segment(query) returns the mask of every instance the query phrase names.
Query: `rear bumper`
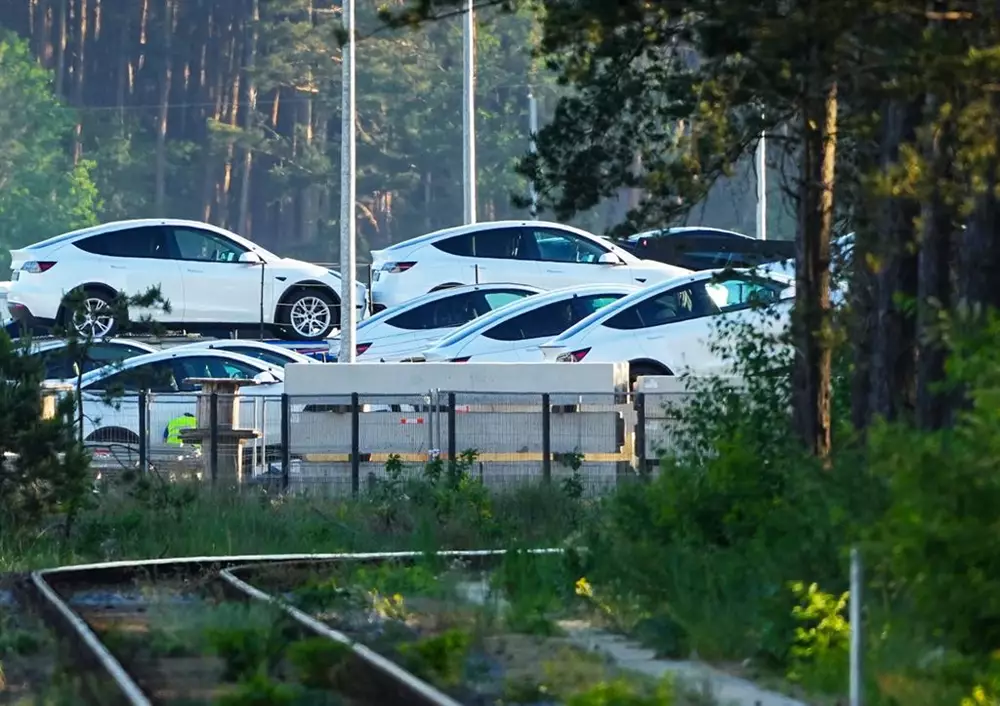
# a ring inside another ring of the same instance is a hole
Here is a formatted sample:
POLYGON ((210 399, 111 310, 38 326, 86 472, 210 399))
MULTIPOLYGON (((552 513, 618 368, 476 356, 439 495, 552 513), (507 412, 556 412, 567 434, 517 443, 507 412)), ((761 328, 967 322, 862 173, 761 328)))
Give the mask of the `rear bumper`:
POLYGON ((11 316, 18 326, 23 329, 48 328, 54 327, 56 322, 55 318, 35 316, 27 305, 19 302, 8 302, 7 306, 11 316))

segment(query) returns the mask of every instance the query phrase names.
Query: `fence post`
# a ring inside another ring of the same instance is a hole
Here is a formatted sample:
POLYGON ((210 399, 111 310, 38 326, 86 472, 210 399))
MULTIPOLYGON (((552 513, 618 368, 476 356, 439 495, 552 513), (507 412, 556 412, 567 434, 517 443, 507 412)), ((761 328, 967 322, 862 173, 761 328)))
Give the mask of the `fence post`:
POLYGON ((434 419, 435 441, 435 447, 440 455, 442 448, 441 410, 441 392, 439 388, 435 388, 434 393, 434 419))
POLYGON ((550 393, 542 393, 542 464, 543 482, 547 484, 551 482, 551 414, 550 393))
POLYGON ((282 490, 287 491, 290 484, 290 465, 291 461, 290 440, 290 399, 288 393, 282 393, 281 397, 280 420, 281 468, 282 466, 282 490))
POLYGON ((457 460, 456 414, 456 394, 449 391, 448 396, 447 423, 448 421, 447 446, 448 461, 454 464, 457 460))
POLYGON ((637 392, 634 397, 634 404, 636 415, 636 424, 634 432, 634 443, 636 447, 636 454, 639 474, 642 479, 647 478, 648 472, 648 462, 646 456, 646 425, 645 392, 637 392))
POLYGON ((352 496, 358 497, 360 490, 360 413, 359 394, 355 392, 351 394, 351 452, 350 456, 351 466, 351 482, 352 496))
POLYGON ((144 473, 148 471, 148 407, 148 393, 145 389, 139 392, 138 403, 139 407, 138 411, 139 441, 138 445, 139 465, 140 472, 144 473))
POLYGON ((209 451, 210 477, 212 485, 215 486, 217 482, 218 468, 218 441, 219 437, 218 404, 218 393, 212 392, 210 395, 210 428, 209 451))
POLYGON ((852 547, 850 555, 849 622, 851 627, 850 642, 850 657, 849 700, 850 706, 862 706, 863 679, 862 666, 863 633, 862 616, 863 588, 862 562, 857 547, 852 547))

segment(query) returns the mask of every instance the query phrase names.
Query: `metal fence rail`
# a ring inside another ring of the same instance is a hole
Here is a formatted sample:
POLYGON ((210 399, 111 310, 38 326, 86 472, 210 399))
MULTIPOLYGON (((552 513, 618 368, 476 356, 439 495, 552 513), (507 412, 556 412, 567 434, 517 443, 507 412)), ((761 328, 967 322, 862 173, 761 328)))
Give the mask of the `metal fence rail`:
POLYGON ((579 479, 588 493, 598 493, 655 468, 659 452, 671 443, 671 431, 679 420, 665 413, 663 395, 608 393, 574 394, 523 394, 430 390, 421 395, 264 396, 251 394, 141 393, 109 404, 85 408, 84 437, 94 456, 94 467, 105 474, 121 469, 155 470, 172 478, 191 477, 219 483, 262 483, 293 493, 356 494, 385 480, 400 481, 454 467, 497 489, 530 482, 558 482, 571 476, 579 479))

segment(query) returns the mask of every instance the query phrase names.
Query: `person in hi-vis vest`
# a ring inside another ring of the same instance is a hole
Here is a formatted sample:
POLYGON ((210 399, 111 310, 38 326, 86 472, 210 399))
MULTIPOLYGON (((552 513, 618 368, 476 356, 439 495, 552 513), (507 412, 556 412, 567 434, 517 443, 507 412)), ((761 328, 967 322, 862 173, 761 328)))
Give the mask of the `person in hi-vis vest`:
MULTIPOLYGON (((181 430, 187 428, 192 428, 196 427, 196 419, 194 415, 186 412, 185 414, 174 418, 169 421, 163 432, 163 439, 166 445, 171 446, 184 446, 183 442, 181 438, 181 430)), ((199 446, 195 443, 194 446, 199 446)))

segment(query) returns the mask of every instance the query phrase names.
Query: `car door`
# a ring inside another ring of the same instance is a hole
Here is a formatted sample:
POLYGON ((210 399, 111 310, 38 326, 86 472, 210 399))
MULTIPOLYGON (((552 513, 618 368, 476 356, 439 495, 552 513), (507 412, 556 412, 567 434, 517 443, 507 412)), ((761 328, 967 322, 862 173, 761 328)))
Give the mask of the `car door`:
POLYGON ((161 297, 169 306, 170 312, 166 311, 162 303, 149 307, 131 307, 129 313, 132 320, 148 317, 167 322, 184 320, 187 301, 184 277, 179 263, 170 259, 169 245, 164 232, 157 226, 116 230, 97 234, 73 243, 75 247, 92 254, 102 256, 99 266, 103 272, 96 274, 95 279, 105 283, 128 296, 144 295, 151 287, 159 287, 161 297))
MULTIPOLYGON (((178 409, 174 396, 178 390, 170 361, 160 361, 144 365, 127 368, 88 385, 83 392, 84 415, 89 421, 89 426, 96 430, 107 428, 125 429, 140 434, 138 396, 141 390, 149 390, 149 412, 147 430, 150 450, 163 447, 164 439, 161 433, 166 427, 172 413, 178 409)), ((194 408, 189 404, 190 414, 194 414, 194 408)))
POLYGON ((533 244, 545 288, 551 289, 604 282, 611 283, 632 283, 632 275, 629 267, 622 262, 616 265, 601 263, 600 257, 612 251, 575 234, 543 227, 528 226, 523 229, 533 244))
POLYGON ((262 291, 261 265, 239 262, 239 258, 247 249, 220 234, 187 226, 164 226, 172 256, 179 263, 184 279, 184 286, 187 294, 184 321, 192 323, 243 323, 258 322, 260 318, 262 292, 267 302, 270 293, 265 289, 271 284, 265 277, 262 291))

